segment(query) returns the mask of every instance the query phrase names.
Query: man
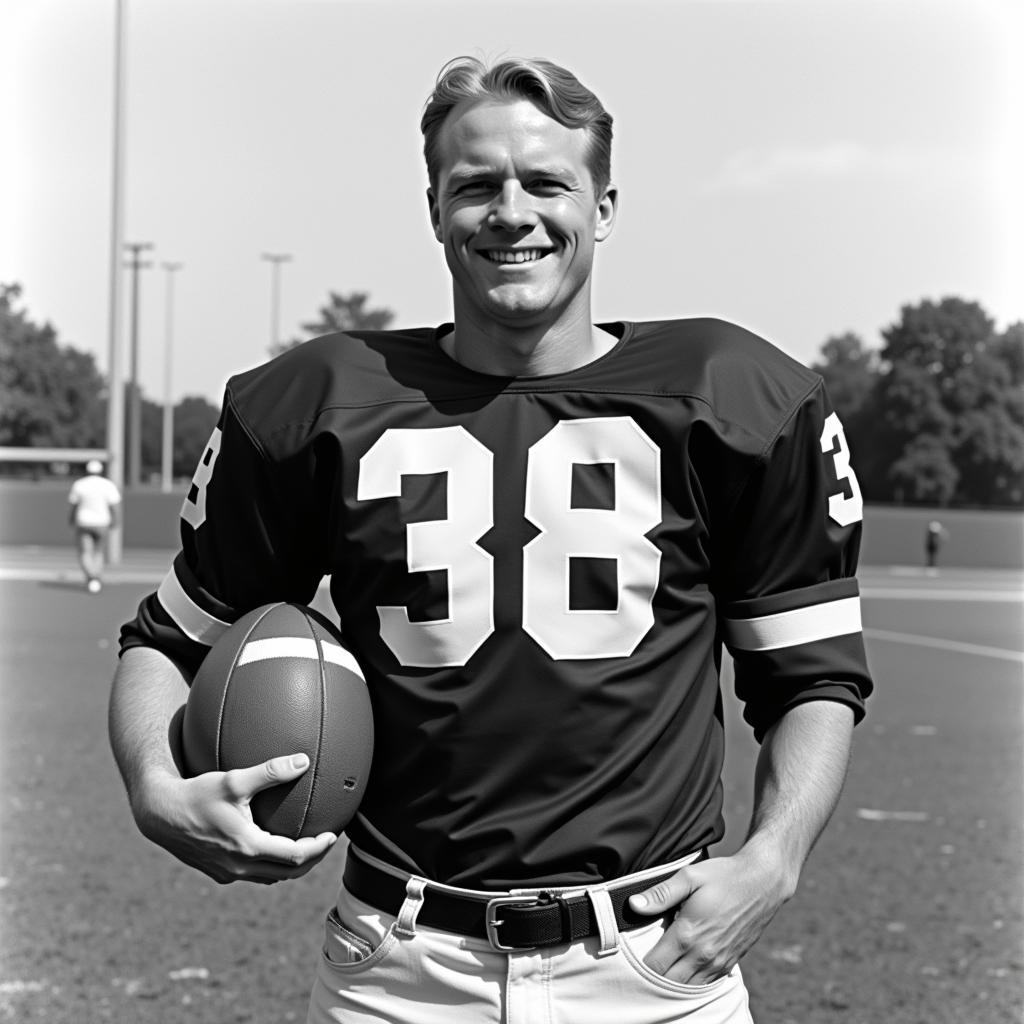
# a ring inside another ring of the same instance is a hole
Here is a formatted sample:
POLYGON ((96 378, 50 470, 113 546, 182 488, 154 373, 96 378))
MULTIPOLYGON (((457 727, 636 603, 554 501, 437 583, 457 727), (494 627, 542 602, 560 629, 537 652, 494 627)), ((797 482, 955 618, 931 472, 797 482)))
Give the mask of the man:
POLYGON ((949 533, 939 520, 930 520, 926 528, 925 540, 926 566, 929 570, 935 569, 939 551, 944 541, 948 539, 949 533))
POLYGON ((85 577, 87 588, 90 593, 99 593, 102 587, 102 576, 105 562, 107 537, 109 530, 117 524, 117 510, 121 500, 121 496, 115 484, 103 475, 103 465, 99 460, 93 459, 86 462, 86 475, 74 481, 69 494, 69 522, 75 528, 78 558, 85 577))
POLYGON ((307 760, 286 756, 244 770, 184 779, 166 737, 196 665, 230 620, 268 600, 310 601, 325 574, 348 642, 364 668, 374 704, 377 743, 368 791, 348 834, 351 844, 310 1004, 310 1021, 678 1021, 729 1024, 751 1020, 737 962, 795 888, 803 862, 839 797, 853 727, 871 687, 861 642, 855 569, 862 507, 844 436, 818 377, 752 334, 719 320, 592 324, 590 287, 595 245, 612 233, 618 202, 610 176, 611 116, 570 73, 548 62, 506 61, 490 69, 466 58, 444 68, 423 116, 430 219, 453 278, 454 322, 436 329, 338 334, 315 340, 229 382, 220 421, 183 508, 182 549, 165 581, 126 628, 111 703, 111 740, 144 834, 216 879, 273 882, 308 871, 330 848, 331 834, 292 841, 257 830, 246 807, 256 790, 300 776, 307 760), (735 856, 706 859, 706 848, 721 838, 722 710, 718 674, 723 639, 735 658, 737 690, 761 747, 750 836, 735 856))

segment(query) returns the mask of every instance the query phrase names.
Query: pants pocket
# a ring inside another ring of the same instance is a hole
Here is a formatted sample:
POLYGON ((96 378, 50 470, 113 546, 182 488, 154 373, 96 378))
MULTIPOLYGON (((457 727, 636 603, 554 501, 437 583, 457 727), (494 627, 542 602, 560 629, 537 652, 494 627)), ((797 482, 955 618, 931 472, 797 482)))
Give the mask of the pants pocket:
POLYGON ((381 960, 386 954, 394 939, 392 930, 388 929, 383 936, 369 937, 358 933, 343 922, 335 906, 326 914, 325 927, 325 936, 322 954, 325 961, 332 967, 351 970, 366 967, 381 960))
POLYGON ((739 976, 739 968, 735 967, 723 976, 705 984, 687 984, 670 979, 656 972, 643 961, 667 929, 667 921, 661 920, 642 928, 620 934, 621 952, 634 973, 648 988, 669 994, 696 999, 710 999, 735 986, 739 976))

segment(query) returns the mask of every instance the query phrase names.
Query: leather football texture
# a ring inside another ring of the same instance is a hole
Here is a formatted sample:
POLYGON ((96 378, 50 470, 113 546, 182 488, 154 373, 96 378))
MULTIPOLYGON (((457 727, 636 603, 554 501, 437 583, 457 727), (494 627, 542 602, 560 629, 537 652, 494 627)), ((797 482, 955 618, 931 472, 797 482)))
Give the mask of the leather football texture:
POLYGON ((255 822, 266 831, 295 839, 328 831, 340 833, 355 814, 367 784, 373 750, 373 721, 371 704, 363 673, 331 623, 316 611, 298 604, 276 603, 262 606, 241 617, 215 642, 193 679, 182 722, 183 757, 189 775, 253 766, 273 757, 303 752, 311 759, 308 770, 296 780, 263 790, 254 796, 250 806, 255 822))

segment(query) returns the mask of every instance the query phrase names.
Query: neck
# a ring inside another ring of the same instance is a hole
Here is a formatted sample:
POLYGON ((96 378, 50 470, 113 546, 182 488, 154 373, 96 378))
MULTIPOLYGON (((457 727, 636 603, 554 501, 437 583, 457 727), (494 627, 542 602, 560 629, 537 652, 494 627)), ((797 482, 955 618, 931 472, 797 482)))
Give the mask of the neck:
POLYGON ((611 350, 617 342, 615 336, 594 326, 587 315, 542 326, 514 326, 493 322, 481 323, 457 309, 455 313, 455 330, 440 339, 439 344, 448 356, 467 368, 480 373, 498 376, 540 376, 569 372, 596 360, 611 350))

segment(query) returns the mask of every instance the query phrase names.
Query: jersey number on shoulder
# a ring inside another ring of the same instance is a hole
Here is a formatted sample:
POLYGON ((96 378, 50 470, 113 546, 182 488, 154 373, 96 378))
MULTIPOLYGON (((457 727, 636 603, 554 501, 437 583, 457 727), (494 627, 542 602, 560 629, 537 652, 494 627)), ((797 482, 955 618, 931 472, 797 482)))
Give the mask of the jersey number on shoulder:
MULTIPOLYGON (((524 515, 540 532, 523 550, 523 627, 553 659, 590 659, 626 656, 633 651, 653 624, 652 600, 659 578, 660 552, 644 535, 661 520, 660 456, 657 447, 630 417, 561 421, 528 450, 524 515), (595 610, 570 608, 570 561, 574 558, 599 558, 614 562, 617 596, 614 608, 595 610), (614 468, 614 508, 575 508, 571 501, 573 466, 611 464, 614 468)), ((408 571, 445 570, 448 579, 449 613, 445 619, 413 623, 405 607, 378 607, 382 638, 403 665, 420 667, 463 666, 494 630, 494 559, 477 543, 493 525, 493 454, 461 426, 425 429, 388 429, 361 459, 357 497, 362 500, 399 496, 402 475, 446 472, 448 518, 406 525, 408 571)))
POLYGON ((199 528, 206 519, 206 500, 207 488, 213 473, 214 465, 220 450, 222 433, 219 427, 215 427, 208 442, 192 480, 191 486, 182 506, 181 517, 195 529, 199 528))
POLYGON ((849 496, 842 490, 829 496, 828 500, 830 517, 841 526, 849 526, 863 519, 863 505, 860 487, 850 462, 850 454, 841 422, 834 411, 826 420, 820 440, 821 449, 823 453, 832 455, 837 480, 841 484, 845 483, 850 492, 849 496))

